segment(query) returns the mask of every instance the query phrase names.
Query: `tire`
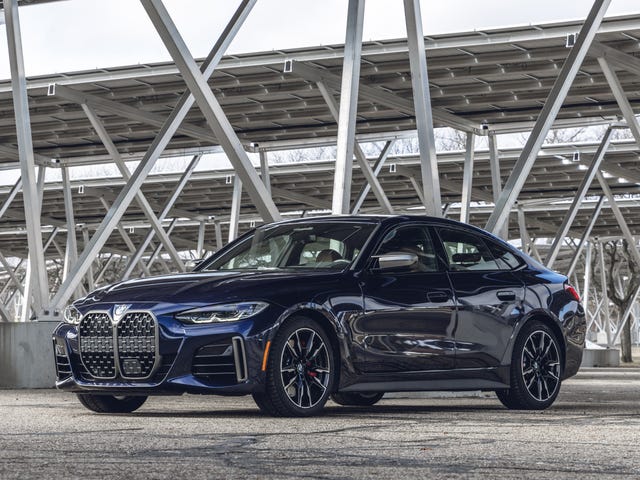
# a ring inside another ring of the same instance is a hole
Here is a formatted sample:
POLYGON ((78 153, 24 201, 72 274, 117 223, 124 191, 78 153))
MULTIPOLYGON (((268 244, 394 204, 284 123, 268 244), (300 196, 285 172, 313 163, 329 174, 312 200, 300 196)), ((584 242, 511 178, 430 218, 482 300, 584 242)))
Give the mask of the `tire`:
POLYGON ((552 405, 560 391, 562 374, 562 356, 559 342, 554 332, 546 325, 538 321, 532 321, 525 325, 515 341, 511 364, 509 389, 496 390, 496 394, 503 405, 510 409, 527 410, 543 410, 552 405))
POLYGON ((93 412, 102 413, 130 413, 141 407, 147 399, 147 396, 127 396, 119 397, 111 395, 77 394, 78 399, 82 405, 93 412))
POLYGON ((294 317, 285 323, 278 332, 271 345, 267 366, 265 392, 252 395, 261 411, 273 416, 302 417, 317 415, 323 410, 333 388, 335 365, 333 350, 328 335, 316 321, 303 317, 294 317))
POLYGON ((348 392, 344 393, 335 393, 331 395, 332 400, 340 405, 347 406, 372 406, 382 399, 384 392, 368 392, 364 393, 356 392, 348 392))

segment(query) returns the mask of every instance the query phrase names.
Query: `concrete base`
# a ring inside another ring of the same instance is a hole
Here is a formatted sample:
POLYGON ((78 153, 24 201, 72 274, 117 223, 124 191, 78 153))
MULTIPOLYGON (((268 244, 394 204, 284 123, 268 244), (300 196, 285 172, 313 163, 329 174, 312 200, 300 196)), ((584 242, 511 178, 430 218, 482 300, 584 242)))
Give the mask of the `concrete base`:
POLYGON ((586 348, 583 352, 583 357, 581 367, 618 367, 620 364, 620 349, 594 348, 586 348))
POLYGON ((53 322, 29 322, 27 323, 0 323, 0 388, 52 388, 55 383, 55 374, 54 357, 51 338, 51 334, 57 323, 53 322))

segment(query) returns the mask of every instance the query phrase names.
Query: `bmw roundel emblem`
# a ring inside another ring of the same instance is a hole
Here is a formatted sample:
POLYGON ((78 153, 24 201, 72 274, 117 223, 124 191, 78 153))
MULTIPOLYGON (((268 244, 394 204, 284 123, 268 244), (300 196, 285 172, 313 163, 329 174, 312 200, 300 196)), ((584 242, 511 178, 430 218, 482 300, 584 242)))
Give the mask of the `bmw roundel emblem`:
POLYGON ((114 317, 115 320, 119 320, 119 318, 123 316, 126 312, 132 305, 130 304, 116 304, 113 311, 114 317))

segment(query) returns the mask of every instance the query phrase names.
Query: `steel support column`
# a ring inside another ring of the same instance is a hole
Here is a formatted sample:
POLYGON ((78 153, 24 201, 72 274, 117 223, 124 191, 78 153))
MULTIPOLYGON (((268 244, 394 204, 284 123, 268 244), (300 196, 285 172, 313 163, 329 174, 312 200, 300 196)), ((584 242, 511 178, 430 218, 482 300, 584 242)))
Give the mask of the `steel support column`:
POLYGON ((263 150, 259 150, 260 165, 261 179, 270 195, 272 190, 271 187, 269 167, 268 159, 268 155, 267 151, 263 150))
POLYGON ((601 211, 604 203, 605 197, 601 196, 598 201, 594 210, 580 240, 576 251, 570 265, 566 275, 569 276, 573 273, 576 267, 579 260, 580 255, 584 246, 589 244, 589 238, 601 211))
POLYGON ((8 209, 15 198, 17 194, 22 188, 22 179, 20 176, 9 192, 3 203, 0 207, 0 219, 2 218, 8 209))
MULTIPOLYGON (((192 159, 181 176, 174 189, 167 199, 158 217, 158 221, 161 222, 167 217, 178 198, 191 177, 191 176, 203 155, 195 155, 192 159)), ((129 261, 122 276, 123 279, 128 279, 137 264, 143 256, 155 233, 154 229, 150 229, 145 238, 129 261)), ((170 230, 167 230, 165 234, 170 235, 170 230)))
MULTIPOLYGON (((355 133, 354 131, 352 153, 355 154, 356 160, 365 179, 365 183, 368 184, 374 193, 382 209, 383 213, 389 214, 393 213, 393 209, 388 198, 385 193, 376 175, 369 164, 364 153, 359 145, 355 140, 355 133)), ((317 85, 334 118, 339 124, 339 115, 338 106, 333 95, 322 82, 317 82, 317 85)), ((347 206, 350 207, 350 201, 351 191, 349 186, 349 197, 347 206)))
MULTIPOLYGON (((161 223, 155 215, 152 207, 140 189, 136 194, 136 200, 155 233, 174 262, 179 271, 185 272, 185 266, 170 238, 166 233, 161 223)), ((96 114, 90 107, 85 104, 80 104, 83 110, 121 174, 124 180, 128 182, 131 177, 131 173, 125 163, 103 124, 96 114)), ((135 252, 135 247, 132 252, 135 252)))
POLYGON ((198 230, 197 247, 196 246, 197 254, 197 258, 204 258, 204 248, 205 234, 206 224, 204 221, 200 221, 198 230))
POLYGON ((26 227, 29 256, 30 279, 33 284, 33 290, 27 289, 25 303, 30 304, 30 290, 33 297, 33 307, 37 314, 49 304, 48 281, 45 262, 40 220, 41 208, 38 202, 38 193, 35 174, 35 160, 32 141, 27 89, 22 47, 21 33, 17 0, 5 0, 3 4, 8 46, 16 130, 19 153, 26 227))
POLYGON ((565 216, 561 225, 558 230, 545 260, 545 263, 548 268, 552 268, 561 248, 563 240, 566 236, 579 210, 580 206, 590 187, 600 167, 610 143, 611 137, 614 129, 610 126, 606 131, 600 144, 584 177, 575 194, 571 205, 565 216))
POLYGON ((229 232, 228 241, 231 242, 238 237, 240 212, 242 192, 243 185, 241 180, 238 175, 234 175, 233 186, 231 209, 230 215, 229 232))
POLYGON ((214 222, 214 227, 216 243, 216 247, 217 251, 221 250, 224 246, 224 242, 222 236, 222 231, 220 221, 216 220, 214 222))
POLYGON ((559 111, 589 49, 611 0, 595 0, 585 22, 578 35, 577 39, 568 56, 541 111, 532 131, 512 172, 505 184, 494 211, 487 222, 486 229, 495 233, 499 232, 507 220, 511 208, 514 204, 529 174, 542 145, 559 111))
MULTIPOLYGON (((129 180, 116 199, 101 225, 92 238, 89 246, 85 248, 76 265, 68 277, 63 283, 51 302, 54 307, 59 309, 67 301, 71 294, 80 283, 92 260, 100 251, 149 173, 195 102, 193 95, 189 92, 185 92, 179 100, 129 180)), ((208 79, 213 73, 225 51, 255 4, 257 0, 243 0, 201 67, 204 78, 208 79)))
POLYGON ((590 242, 587 242, 585 249, 585 257, 584 280, 582 301, 584 306, 586 318, 587 323, 589 323, 589 318, 590 314, 589 310, 590 292, 589 292, 591 281, 591 269, 592 247, 590 242))
POLYGON ((347 18, 342 75, 338 124, 337 148, 332 207, 333 214, 349 214, 351 199, 351 185, 355 138, 358 92, 359 84, 363 26, 365 4, 365 0, 349 0, 347 18))
POLYGON ((603 191, 622 231, 623 235, 630 247, 635 261, 637 265, 640 265, 640 253, 638 249, 637 243, 633 236, 631 231, 619 207, 607 182, 602 173, 598 171, 596 175, 603 191))
POLYGON ((604 246, 602 242, 598 242, 600 271, 600 278, 602 297, 602 308, 605 318, 603 323, 606 333, 607 341, 607 345, 609 348, 613 347, 611 327, 611 321, 609 307, 608 290, 606 278, 606 267, 604 257, 604 246))
POLYGON ((632 133, 638 146, 640 146, 640 125, 639 125, 632 107, 616 74, 605 59, 601 57, 597 59, 613 94, 619 106, 627 125, 632 133))
POLYGON ((161 0, 140 0, 155 28, 182 75, 189 90, 194 97, 209 126, 212 130, 241 180, 253 203, 264 220, 268 222, 280 220, 280 215, 276 206, 256 171, 229 121, 194 59, 161 0))
POLYGON ((469 211, 470 207, 473 179, 475 136, 473 133, 466 133, 466 146, 464 164, 461 198, 460 222, 469 223, 469 211))
POLYGON ((65 209, 67 232, 66 246, 64 258, 63 274, 62 278, 63 282, 67 277, 71 269, 77 261, 78 255, 75 220, 71 185, 69 175, 68 167, 64 166, 61 169, 63 193, 63 197, 65 209))
MULTIPOLYGON (((373 169, 373 175, 377 178, 387 159, 391 148, 394 143, 394 140, 388 140, 385 144, 374 164, 373 169)), ((367 195, 371 189, 371 185, 367 182, 365 182, 357 196, 355 201, 351 209, 351 214, 357 214, 365 201, 367 195)))
POLYGON ((404 0, 404 6, 414 104, 421 165, 423 195, 426 214, 438 217, 442 215, 440 187, 433 126, 433 120, 426 59, 424 38, 422 26, 422 19, 419 0, 404 0))

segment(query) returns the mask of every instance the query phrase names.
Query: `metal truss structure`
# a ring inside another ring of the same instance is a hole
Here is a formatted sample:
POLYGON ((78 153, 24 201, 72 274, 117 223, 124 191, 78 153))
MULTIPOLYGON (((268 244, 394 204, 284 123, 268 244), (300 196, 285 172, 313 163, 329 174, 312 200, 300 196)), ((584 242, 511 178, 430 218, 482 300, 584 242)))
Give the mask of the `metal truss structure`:
MULTIPOLYGON (((416 213, 450 217, 481 226, 511 240, 548 265, 567 274, 581 287, 593 329, 604 334, 610 346, 619 338, 621 324, 610 319, 605 264, 600 265, 600 282, 592 281, 592 256, 607 241, 624 238, 632 248, 632 258, 640 264, 637 237, 640 233, 640 126, 635 114, 640 108, 640 14, 605 19, 610 0, 595 0, 586 20, 424 37, 419 0, 403 0, 407 39, 362 42, 365 0, 348 0, 345 45, 225 56, 225 52, 258 0, 242 0, 206 59, 194 59, 161 0, 139 0, 171 56, 172 62, 25 78, 18 10, 41 1, 2 1, 11 66, 11 80, 0 81, 0 171, 21 169, 17 183, 0 189, 0 317, 5 320, 56 319, 67 302, 105 282, 137 275, 186 270, 185 261, 215 250, 257 224, 300 215, 359 213, 416 213), (268 160, 272 152, 335 145, 336 160, 275 165, 268 160), (551 129, 603 125, 600 143, 543 145, 551 129), (436 153, 434 128, 449 127, 466 133, 465 151, 436 153), (71 181, 70 168, 100 164, 114 164, 121 177, 71 181), (150 174, 161 157, 191 156, 185 171, 174 174, 150 174), (232 168, 196 172, 203 154, 224 152, 232 168), (501 136, 521 132, 529 135, 523 149, 500 148, 501 136), (417 138, 418 155, 394 155, 394 142, 417 138), (60 182, 44 182, 46 169, 60 169, 60 182), (378 142, 380 152, 368 158, 362 145, 378 142), (629 131, 633 140, 614 140, 617 130, 629 131), (479 137, 488 137, 488 151, 475 148, 479 137)), ((621 317, 631 316, 637 328, 640 314, 636 303, 621 317)))

